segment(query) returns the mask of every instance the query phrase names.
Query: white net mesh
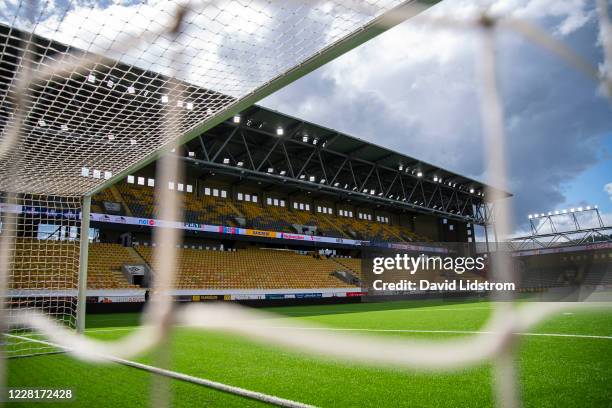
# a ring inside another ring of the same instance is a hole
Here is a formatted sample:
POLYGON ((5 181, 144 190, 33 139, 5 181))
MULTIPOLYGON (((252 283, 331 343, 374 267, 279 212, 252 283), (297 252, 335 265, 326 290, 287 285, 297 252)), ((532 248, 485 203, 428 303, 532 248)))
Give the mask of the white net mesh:
MULTIPOLYGON (((15 15, 0 14, 0 39, 3 57, 2 61, 0 101, 3 138, 20 127, 23 135, 15 148, 23 153, 21 161, 11 175, 19 174, 15 191, 52 194, 83 194, 150 155, 176 138, 211 121, 229 107, 333 45, 364 27, 384 12, 404 2, 397 0, 382 0, 366 2, 329 2, 291 1, 274 4, 266 1, 226 1, 194 2, 156 1, 103 7, 92 4, 44 2, 38 10, 30 10, 27 2, 17 2, 8 7, 15 15), (174 115, 177 134, 172 136, 163 131, 162 114, 167 107, 174 115), (178 91, 179 82, 170 83, 171 75, 184 82, 182 92, 178 91), (24 117, 15 118, 15 109, 18 104, 24 117), (20 68, 24 82, 16 75, 20 68), (180 51, 180 62, 174 56, 180 51)), ((0 190, 5 190, 15 179, 8 179, 6 156, 0 160, 0 190)))
MULTIPOLYGON (((79 242, 78 244, 80 202, 78 198, 27 195, 11 199, 1 207, 3 219, 2 228, 3 238, 7 245, 7 252, 4 252, 2 261, 8 263, 7 292, 6 304, 8 324, 14 324, 13 315, 17 310, 40 309, 49 317, 65 327, 74 328, 76 323, 76 306, 79 263, 79 242)), ((29 328, 16 326, 11 332, 14 337, 7 337, 5 343, 7 356, 20 356, 57 350, 47 346, 21 339, 33 336, 29 328)))

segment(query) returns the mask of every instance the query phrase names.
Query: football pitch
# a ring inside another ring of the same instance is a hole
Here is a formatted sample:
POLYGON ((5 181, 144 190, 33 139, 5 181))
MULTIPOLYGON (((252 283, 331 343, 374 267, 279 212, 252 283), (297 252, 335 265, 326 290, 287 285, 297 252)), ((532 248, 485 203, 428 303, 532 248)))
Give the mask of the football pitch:
MULTIPOLYGON (((169 343, 171 358, 170 369, 185 374, 317 406, 333 407, 370 406, 476 407, 493 405, 491 364, 486 364, 449 373, 425 373, 402 369, 374 367, 334 360, 326 360, 253 342, 218 332, 196 330, 178 327, 173 330, 169 343)), ((593 407, 612 406, 612 310, 602 312, 584 311, 559 314, 518 338, 518 361, 523 405, 533 407, 551 407, 570 406, 593 407)), ((279 314, 278 327, 289 321, 323 324, 336 331, 362 332, 384 336, 429 339, 433 342, 457 336, 469 336, 480 330, 491 313, 492 302, 481 301, 414 301, 272 308, 268 310, 279 314)), ((17 358, 8 360, 8 386, 13 387, 73 388, 76 396, 74 401, 61 403, 65 406, 102 407, 149 407, 153 374, 119 364, 95 365, 79 362, 64 353, 40 356, 17 358)), ((206 406, 225 407, 265 406, 263 403, 177 380, 170 380, 172 406, 187 407, 206 406)), ((87 335, 102 340, 114 340, 130 332, 139 322, 139 314, 88 315, 87 335)), ((155 366, 158 360, 155 351, 134 360, 155 366)), ((51 404, 37 402, 12 405, 43 407, 51 404)))

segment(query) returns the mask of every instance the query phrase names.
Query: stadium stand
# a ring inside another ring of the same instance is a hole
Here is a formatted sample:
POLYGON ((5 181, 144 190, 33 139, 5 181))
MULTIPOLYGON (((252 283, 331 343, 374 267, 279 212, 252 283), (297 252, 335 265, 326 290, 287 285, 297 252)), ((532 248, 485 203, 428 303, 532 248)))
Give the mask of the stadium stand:
MULTIPOLYGON (((332 276, 333 272, 341 268, 337 263, 330 259, 318 259, 309 255, 301 255, 292 251, 257 249, 246 249, 233 252, 227 251, 212 251, 188 249, 179 249, 179 257, 178 276, 174 286, 179 289, 194 289, 199 288, 222 289, 254 289, 259 288, 274 289, 319 288, 348 287, 346 283, 332 276)), ((152 247, 136 247, 137 252, 155 269, 152 257, 153 251, 152 247)))
MULTIPOLYGON (((315 234, 339 238, 347 238, 385 242, 432 242, 430 238, 420 235, 401 225, 316 212, 314 204, 309 211, 290 209, 288 200, 286 206, 265 205, 261 199, 256 203, 204 195, 198 196, 194 193, 176 192, 181 196, 185 220, 191 223, 204 223, 214 225, 233 226, 292 233, 299 232, 295 226, 307 226, 316 228, 315 234)), ((108 189, 96 194, 92 200, 94 212, 104 212, 103 201, 119 202, 125 207, 124 212, 128 215, 144 218, 155 218, 156 210, 152 187, 138 185, 122 182, 117 184, 114 192, 108 189)), ((359 211, 356 207, 352 212, 355 216, 359 211)), ((331 207, 330 203, 318 203, 322 205, 331 207)))
POLYGON ((131 248, 124 247, 118 244, 102 243, 97 243, 89 245, 88 280, 88 289, 109 289, 140 288, 129 283, 121 271, 122 265, 129 263, 143 263, 140 259, 135 257, 131 252, 131 248))

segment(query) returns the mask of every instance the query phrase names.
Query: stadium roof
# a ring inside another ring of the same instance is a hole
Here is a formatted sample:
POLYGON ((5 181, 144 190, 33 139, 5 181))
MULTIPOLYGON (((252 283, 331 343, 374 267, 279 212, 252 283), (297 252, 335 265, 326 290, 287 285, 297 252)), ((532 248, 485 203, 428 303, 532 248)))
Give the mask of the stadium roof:
POLYGON ((188 142, 180 154, 192 167, 193 172, 199 170, 203 177, 207 174, 224 174, 244 180, 256 180, 265 190, 275 185, 283 185, 289 193, 298 192, 302 190, 335 196, 334 201, 338 199, 365 201, 372 205, 380 205, 482 224, 488 219, 485 190, 491 192, 490 188, 483 183, 406 155, 316 124, 259 106, 254 105, 188 142))

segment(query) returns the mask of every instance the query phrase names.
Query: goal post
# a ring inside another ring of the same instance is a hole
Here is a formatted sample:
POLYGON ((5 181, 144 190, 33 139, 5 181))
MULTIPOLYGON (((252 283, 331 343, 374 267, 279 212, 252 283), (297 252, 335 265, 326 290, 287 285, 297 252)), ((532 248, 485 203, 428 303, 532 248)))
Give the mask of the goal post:
POLYGON ((87 279, 89 240, 90 213, 91 207, 91 195, 85 195, 82 200, 81 220, 79 242, 80 249, 79 254, 79 268, 78 281, 77 304, 77 309, 76 328, 78 333, 84 333, 86 321, 87 279))

